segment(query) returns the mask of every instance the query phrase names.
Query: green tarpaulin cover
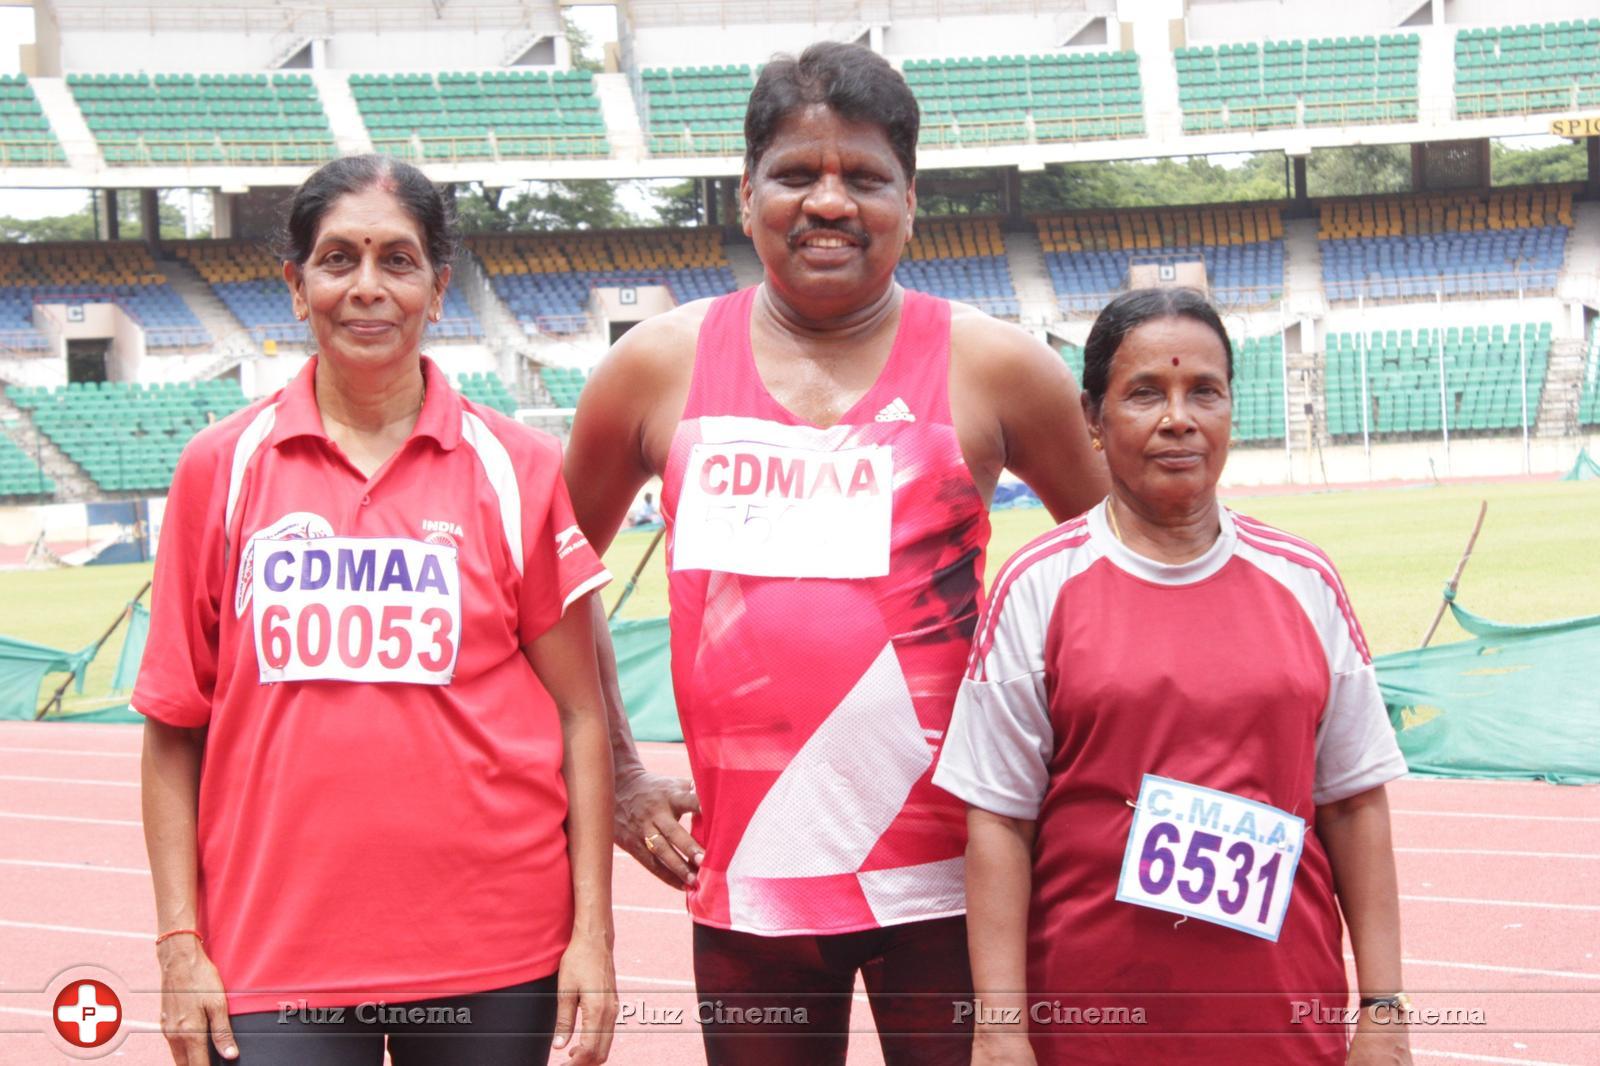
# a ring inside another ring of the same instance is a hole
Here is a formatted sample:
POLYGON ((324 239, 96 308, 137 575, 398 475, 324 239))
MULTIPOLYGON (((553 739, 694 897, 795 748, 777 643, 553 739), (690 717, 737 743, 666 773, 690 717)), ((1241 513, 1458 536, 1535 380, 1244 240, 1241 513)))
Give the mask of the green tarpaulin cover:
POLYGON ((681 741, 683 737, 677 714, 671 681, 669 649, 668 618, 662 618, 611 622, 611 633, 616 656, 619 681, 632 732, 637 740, 660 741, 681 741))
POLYGON ((48 673, 69 672, 74 674, 79 694, 83 691, 84 671, 93 656, 93 647, 74 653, 0 636, 0 719, 33 719, 38 704, 40 684, 48 673))
POLYGON ((141 604, 136 602, 131 605, 131 614, 127 620, 124 640, 111 684, 111 692, 123 695, 132 691, 143 655, 149 630, 150 612, 141 604))
MULTIPOLYGON (((671 685, 667 618, 614 622, 611 627, 624 703, 636 739, 652 741, 682 741, 671 685)), ((40 683, 47 673, 72 669, 78 673, 80 693, 82 689, 82 671, 90 659, 90 650, 74 654, 0 637, 0 718, 33 718, 38 701, 40 683)), ((149 612, 137 602, 129 619, 111 688, 114 693, 123 694, 132 690, 149 632, 149 612)), ((84 713, 51 717, 54 721, 138 722, 143 719, 124 705, 84 713)))
POLYGON ((1600 783, 1600 689, 1595 672, 1600 660, 1600 615, 1531 625, 1503 624, 1478 616, 1451 602, 1453 615, 1472 640, 1381 656, 1374 663, 1404 757, 1413 773, 1435 776, 1538 779, 1571 784, 1600 783))
POLYGON ((1564 476, 1563 480, 1589 480, 1600 479, 1600 465, 1584 448, 1579 454, 1571 470, 1564 476))

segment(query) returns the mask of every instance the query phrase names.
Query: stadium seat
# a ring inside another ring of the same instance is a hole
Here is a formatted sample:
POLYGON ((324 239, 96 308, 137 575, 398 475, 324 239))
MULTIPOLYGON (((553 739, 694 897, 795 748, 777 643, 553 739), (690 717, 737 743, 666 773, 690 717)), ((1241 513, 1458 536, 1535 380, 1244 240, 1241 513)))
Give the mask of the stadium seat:
POLYGON ((1558 188, 1524 188, 1481 193, 1435 194, 1325 202, 1321 207, 1320 243, 1323 281, 1329 301, 1337 302, 1452 297, 1479 299, 1554 291, 1565 259, 1566 242, 1573 220, 1571 190, 1558 188))
POLYGON ((1420 38, 1414 34, 1272 41, 1178 48, 1175 55, 1184 132, 1195 133, 1302 126, 1364 124, 1416 121, 1417 115, 1420 38))
POLYGON ((249 74, 137 73, 68 74, 66 82, 109 165, 303 165, 323 162, 338 155, 329 124, 310 74, 297 73, 249 74))
POLYGON ((103 490, 159 492, 167 488, 180 451, 190 438, 213 419, 220 418, 247 404, 236 381, 189 381, 146 385, 114 382, 79 383, 52 389, 11 390, 8 394, 17 405, 30 413, 36 426, 103 490))
MULTIPOLYGON (((55 492, 55 483, 42 471, 33 458, 24 452, 5 433, 0 433, 0 498, 12 499, 49 496, 55 492)), ((17 387, 13 386, 7 392, 14 401, 17 395, 17 387)))
POLYGON ((66 157, 25 74, 0 74, 0 167, 65 165, 66 157))
POLYGON ((749 94, 754 85, 755 71, 748 65, 718 65, 697 67, 648 68, 641 70, 638 102, 650 152, 655 155, 739 155, 744 152, 743 121, 749 94))
POLYGON ((981 146, 991 144, 1107 139, 1144 136, 1143 102, 1137 54, 1131 52, 1089 52, 915 60, 904 63, 904 75, 923 109, 921 145, 928 148, 981 146))
POLYGON ((211 344, 212 338, 185 302, 173 290, 144 245, 137 242, 88 242, 69 244, 21 244, 0 246, 0 345, 27 351, 46 351, 49 340, 33 326, 33 305, 42 302, 118 304, 145 329, 146 345, 153 348, 187 348, 211 344))
POLYGON ((896 279, 904 286, 949 299, 970 303, 993 315, 1016 320, 1020 310, 998 221, 993 219, 938 219, 918 218, 914 234, 896 271, 896 279))
POLYGON ((1591 335, 1580 388, 1578 421, 1583 426, 1600 426, 1600 320, 1591 326, 1591 335))
POLYGON ((686 229, 474 236, 468 239, 469 248, 481 259, 496 292, 529 334, 569 334, 586 331, 590 292, 597 284, 666 285, 679 303, 733 291, 737 286, 722 245, 720 230, 686 229))
POLYGON ((1134 210, 1035 217, 1045 263, 1062 309, 1069 312, 1095 311, 1125 285, 1129 267, 1135 263, 1203 259, 1212 291, 1221 303, 1233 305, 1263 305, 1278 297, 1283 291, 1284 253, 1281 211, 1275 207, 1250 205, 1241 207, 1134 210))
POLYGON ((1457 117, 1473 118, 1587 107, 1600 103, 1600 18, 1582 22, 1564 22, 1461 30, 1455 40, 1455 99, 1457 117))
POLYGON ((1375 437, 1440 434, 1447 423, 1451 434, 1495 434, 1517 429, 1522 425, 1523 363, 1527 370, 1527 413, 1530 423, 1536 419, 1547 371, 1552 329, 1549 322, 1488 326, 1444 326, 1413 329, 1331 334, 1327 339, 1325 389, 1327 431, 1338 441, 1361 438, 1365 402, 1367 433, 1375 437), (1444 360, 1443 402, 1441 406, 1440 359, 1444 360))
MULTIPOLYGON (((171 249, 197 271, 258 344, 269 339, 280 344, 304 344, 307 339, 307 327, 296 319, 279 260, 258 242, 237 240, 198 240, 172 243, 171 249)), ((427 340, 462 339, 479 340, 484 330, 459 289, 453 288, 447 289, 441 322, 430 325, 427 340)))
POLYGON ((410 160, 453 161, 534 158, 588 158, 609 156, 610 149, 591 72, 583 70, 549 72, 517 69, 478 72, 404 73, 355 73, 348 82, 377 151, 410 160))
POLYGON ((492 408, 508 416, 513 415, 518 406, 515 398, 498 374, 491 372, 474 372, 457 375, 457 388, 465 397, 481 405, 492 408))

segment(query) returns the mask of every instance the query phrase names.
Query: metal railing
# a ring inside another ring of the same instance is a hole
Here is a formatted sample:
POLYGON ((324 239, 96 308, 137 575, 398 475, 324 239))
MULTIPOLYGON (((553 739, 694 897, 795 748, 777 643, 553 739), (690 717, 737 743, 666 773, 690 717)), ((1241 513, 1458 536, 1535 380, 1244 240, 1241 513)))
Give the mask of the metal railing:
POLYGON ((507 133, 503 134, 441 137, 437 136, 372 137, 374 151, 414 163, 452 163, 495 162, 533 158, 574 159, 608 158, 612 152, 605 133, 507 133))
POLYGON ((0 139, 0 167, 66 166, 68 161, 65 152, 52 134, 47 140, 0 139))
POLYGON ((1561 87, 1533 89, 1516 89, 1500 88, 1497 83, 1493 89, 1479 92, 1463 91, 1458 87, 1455 96, 1453 117, 1464 120, 1475 119, 1600 107, 1600 103, 1580 104, 1587 95, 1592 100, 1600 98, 1600 79, 1592 79, 1561 87))
POLYGON ((1552 293, 1559 283, 1561 268, 1556 266, 1543 270, 1423 275, 1387 275, 1362 279, 1323 279, 1323 289, 1329 303, 1346 303, 1364 300, 1395 301, 1453 299, 1475 299, 1552 293))
POLYGON ((113 166, 195 166, 244 165, 308 166, 318 165, 338 157, 341 151, 331 142, 314 142, 280 139, 242 141, 234 139, 223 140, 213 137, 182 139, 169 139, 156 136, 142 136, 130 141, 102 140, 99 146, 107 164, 113 166))
POLYGON ((1183 107, 1182 131, 1188 135, 1219 134, 1288 128, 1406 123, 1416 122, 1419 117, 1420 100, 1414 96, 1397 96, 1363 101, 1314 101, 1252 106, 1183 107))

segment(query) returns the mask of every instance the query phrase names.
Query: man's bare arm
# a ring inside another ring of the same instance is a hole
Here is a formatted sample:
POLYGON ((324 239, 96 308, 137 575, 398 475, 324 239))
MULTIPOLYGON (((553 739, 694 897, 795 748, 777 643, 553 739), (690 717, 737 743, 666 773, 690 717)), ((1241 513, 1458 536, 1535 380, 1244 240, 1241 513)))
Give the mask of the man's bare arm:
MULTIPOLYGON (((687 366, 691 368, 698 321, 692 304, 639 324, 620 339, 593 373, 580 397, 566 454, 564 472, 578 524, 595 550, 603 554, 612 542, 641 486, 664 464, 666 443, 682 409, 688 383, 684 347, 687 342, 687 366)), ((617 681, 615 653, 598 596, 594 598, 596 653, 601 676, 616 787, 614 834, 618 844, 665 883, 680 888, 694 883, 694 867, 704 852, 679 822, 682 815, 699 811, 691 782, 647 773, 637 751, 617 681)))
POLYGON ((968 425, 981 418, 998 428, 994 447, 998 449, 997 464, 1010 470, 1031 487, 1058 522, 1089 510, 1109 492, 1109 481, 1102 455, 1092 449, 1079 398, 1080 388, 1058 353, 1021 328, 960 307, 952 319, 952 349, 958 357, 955 380, 961 390, 970 392, 958 402, 973 404, 975 412, 968 425))

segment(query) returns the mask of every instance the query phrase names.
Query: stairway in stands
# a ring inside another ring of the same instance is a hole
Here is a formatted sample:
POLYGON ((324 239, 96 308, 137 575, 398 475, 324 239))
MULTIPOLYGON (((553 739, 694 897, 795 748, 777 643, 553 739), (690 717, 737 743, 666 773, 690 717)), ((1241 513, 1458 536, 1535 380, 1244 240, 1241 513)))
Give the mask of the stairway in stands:
POLYGON ((55 484, 55 494, 50 502, 76 502, 102 498, 104 494, 76 463, 72 462, 59 447, 40 431, 29 414, 16 406, 0 388, 0 433, 8 437, 28 456, 34 458, 42 470, 55 484))
POLYGON ((761 283, 764 278, 764 269, 755 251, 753 244, 744 237, 726 240, 724 247, 728 260, 739 288, 746 288, 761 283))
POLYGON ((1007 231, 1004 238, 1008 266, 1020 306, 1020 318, 1023 325, 1033 327, 1044 326, 1060 317, 1056 295, 1046 268, 1036 229, 1030 226, 1007 231))
POLYGON ((220 351, 224 346, 231 347, 241 333, 247 340, 249 335, 242 323, 231 312, 200 275, 182 258, 168 254, 157 260, 160 269, 166 276, 169 285, 184 301, 211 335, 214 346, 220 351))

